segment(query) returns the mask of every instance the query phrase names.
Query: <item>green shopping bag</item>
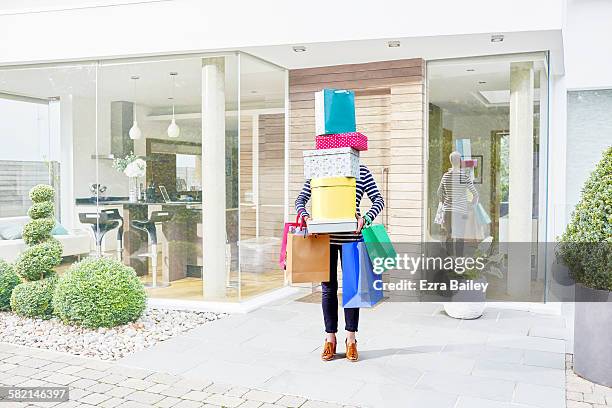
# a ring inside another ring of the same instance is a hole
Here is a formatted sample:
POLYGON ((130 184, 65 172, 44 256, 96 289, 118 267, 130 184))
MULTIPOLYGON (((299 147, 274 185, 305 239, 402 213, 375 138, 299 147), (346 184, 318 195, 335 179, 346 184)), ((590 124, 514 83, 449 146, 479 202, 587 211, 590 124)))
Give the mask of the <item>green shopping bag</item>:
POLYGON ((383 225, 381 224, 375 224, 367 227, 362 230, 362 235, 367 248, 367 251, 371 261, 375 265, 380 265, 385 267, 385 269, 391 269, 395 268, 395 260, 397 253, 391 242, 391 241, 383 225), (381 257, 384 261, 376 260, 381 257), (390 261, 389 258, 393 260, 393 262, 390 261))

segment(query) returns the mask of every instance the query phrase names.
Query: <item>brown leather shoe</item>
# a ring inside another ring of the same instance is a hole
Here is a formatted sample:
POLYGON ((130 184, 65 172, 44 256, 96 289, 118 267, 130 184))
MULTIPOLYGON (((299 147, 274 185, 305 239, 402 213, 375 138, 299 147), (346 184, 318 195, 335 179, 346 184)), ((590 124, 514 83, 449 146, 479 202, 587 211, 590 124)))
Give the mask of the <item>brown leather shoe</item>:
POLYGON ((346 349, 346 357, 349 361, 354 362, 358 361, 359 355, 358 357, 357 345, 357 341, 354 342, 356 343, 351 343, 349 344, 345 339, 346 349))
POLYGON ((336 343, 325 341, 323 349, 321 356, 322 360, 326 361, 330 361, 331 360, 335 357, 336 351, 336 343))

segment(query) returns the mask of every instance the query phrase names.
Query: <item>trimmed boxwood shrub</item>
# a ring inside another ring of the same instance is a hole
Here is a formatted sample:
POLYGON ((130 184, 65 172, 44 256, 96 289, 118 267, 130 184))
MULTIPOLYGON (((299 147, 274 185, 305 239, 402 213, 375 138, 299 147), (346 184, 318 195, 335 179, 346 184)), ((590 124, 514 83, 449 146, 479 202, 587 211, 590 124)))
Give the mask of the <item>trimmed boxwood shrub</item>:
POLYGON ((16 286, 13 290, 10 301, 11 307, 14 312, 20 316, 34 318, 36 317, 46 319, 53 317, 52 300, 55 286, 57 282, 57 278, 53 275, 51 278, 30 282, 22 283, 16 286))
POLYGON ((19 276, 26 280, 31 281, 42 279, 45 275, 52 271, 54 267, 60 264, 62 260, 62 248, 60 243, 56 239, 52 239, 28 248, 20 255, 15 263, 15 270, 19 276))
POLYGON ((133 269, 116 260, 107 258, 88 258, 75 264, 60 278, 56 287, 53 299, 53 306, 55 314, 65 323, 81 325, 89 328, 106 327, 111 327, 135 321, 141 316, 146 306, 146 294, 143 286, 133 269))
POLYGON ((55 218, 41 218, 39 219, 34 219, 25 224, 22 235, 25 243, 29 245, 35 245, 39 243, 43 242, 51 237, 51 232, 55 225, 55 218))
POLYGON ((32 219, 49 218, 54 216, 54 204, 48 200, 43 202, 34 203, 29 209, 28 212, 28 216, 32 219))
POLYGON ((5 311, 10 310, 10 299, 12 292, 15 287, 21 283, 21 281, 15 271, 12 265, 3 260, 0 260, 0 311, 5 311))
POLYGON ((30 199, 35 203, 47 202, 48 201, 50 202, 54 200, 55 194, 54 188, 51 185, 40 184, 35 186, 30 190, 29 195, 30 199))
POLYGON ((596 167, 583 187, 581 199, 572 215, 571 220, 560 241, 558 254, 570 271, 570 275, 576 282, 593 289, 606 290, 612 290, 612 146, 606 149, 601 160, 596 167))

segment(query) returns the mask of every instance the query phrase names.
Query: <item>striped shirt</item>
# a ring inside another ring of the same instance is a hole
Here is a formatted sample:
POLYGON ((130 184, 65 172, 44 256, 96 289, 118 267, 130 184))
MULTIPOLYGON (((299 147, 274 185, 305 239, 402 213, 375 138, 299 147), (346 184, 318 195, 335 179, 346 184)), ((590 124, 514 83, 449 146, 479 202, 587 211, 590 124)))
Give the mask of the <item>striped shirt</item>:
POLYGON ((463 169, 453 169, 451 168, 443 175, 437 192, 440 200, 442 202, 444 211, 455 212, 464 214, 468 214, 467 191, 469 190, 473 196, 473 202, 477 202, 478 198, 478 193, 473 183, 472 177, 463 169))
MULTIPOLYGON (((384 207, 384 200, 369 169, 364 165, 360 165, 360 177, 356 182, 356 204, 357 214, 361 217, 360 208, 360 203, 364 193, 365 192, 372 203, 371 209, 366 213, 370 220, 374 220, 380 213, 384 207)), ((310 180, 306 180, 302 189, 295 202, 295 208, 297 213, 306 216, 310 216, 306 209, 306 203, 310 200, 311 194, 310 180)), ((361 240, 361 233, 347 232, 343 233, 330 234, 330 242, 333 244, 339 244, 361 240)))

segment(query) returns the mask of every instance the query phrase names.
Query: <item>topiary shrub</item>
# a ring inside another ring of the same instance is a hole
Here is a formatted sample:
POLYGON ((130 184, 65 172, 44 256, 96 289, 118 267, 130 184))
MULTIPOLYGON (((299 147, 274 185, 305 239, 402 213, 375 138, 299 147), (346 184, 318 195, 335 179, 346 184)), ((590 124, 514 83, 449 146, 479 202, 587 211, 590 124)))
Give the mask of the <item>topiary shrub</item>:
POLYGON ((20 316, 33 318, 37 317, 45 319, 51 318, 53 314, 52 300, 55 287, 57 280, 56 276, 50 278, 37 281, 21 283, 14 288, 10 300, 11 307, 14 312, 20 316))
POLYGON ((29 196, 32 202, 36 203, 47 202, 51 202, 54 200, 55 194, 54 188, 51 185, 40 184, 33 187, 29 192, 29 196))
POLYGON ((25 224, 24 229, 23 227, 22 237, 25 243, 29 245, 35 245, 43 242, 51 237, 51 232, 55 226, 55 222, 54 218, 41 218, 39 219, 34 219, 25 224))
POLYGON ((5 311, 10 310, 10 300, 12 292, 15 287, 21 283, 21 281, 18 276, 14 270, 13 266, 4 260, 0 260, 0 311, 5 311))
POLYGON ((48 201, 41 202, 35 203, 29 208, 28 212, 28 216, 32 219, 48 218, 53 217, 54 213, 54 203, 48 201))
POLYGON ((88 258, 73 265, 58 281, 53 298, 53 306, 55 314, 65 323, 81 325, 89 328, 106 327, 112 327, 135 321, 141 316, 146 306, 146 294, 143 286, 133 269, 116 260, 107 258, 88 258))
POLYGON ((49 240, 28 248, 20 255, 15 263, 15 270, 19 276, 28 281, 33 281, 43 279, 45 275, 53 271, 54 267, 61 263, 62 257, 62 248, 60 243, 56 240, 49 240))
POLYGON ((558 248, 558 254, 570 271, 570 275, 576 282, 593 289, 606 290, 612 290, 612 145, 604 153, 602 159, 598 164, 583 187, 581 199, 574 211, 570 222, 561 238, 558 248))

